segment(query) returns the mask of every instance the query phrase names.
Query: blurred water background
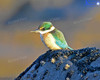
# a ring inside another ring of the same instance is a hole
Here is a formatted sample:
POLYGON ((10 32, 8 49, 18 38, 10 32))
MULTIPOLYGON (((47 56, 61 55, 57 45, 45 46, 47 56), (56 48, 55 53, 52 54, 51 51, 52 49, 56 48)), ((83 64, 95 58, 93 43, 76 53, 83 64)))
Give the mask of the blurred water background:
POLYGON ((40 39, 40 38, 39 34, 31 33, 29 32, 32 30, 36 29, 42 22, 47 21, 51 21, 54 25, 57 28, 61 30, 64 34, 69 45, 70 46, 74 49, 78 49, 88 47, 94 47, 100 48, 100 8, 99 4, 97 7, 96 2, 92 5, 90 5, 86 4, 86 0, 0 0, 0 80, 13 80, 14 77, 16 77, 24 70, 40 55, 48 50, 43 44, 40 39))

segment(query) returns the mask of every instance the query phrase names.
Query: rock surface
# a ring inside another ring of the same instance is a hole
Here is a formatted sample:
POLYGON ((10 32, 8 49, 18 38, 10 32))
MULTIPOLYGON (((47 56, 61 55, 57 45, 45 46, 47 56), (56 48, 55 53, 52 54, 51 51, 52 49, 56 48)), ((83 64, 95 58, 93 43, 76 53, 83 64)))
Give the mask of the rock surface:
POLYGON ((85 48, 78 50, 74 50, 70 51, 66 50, 60 50, 52 51, 50 50, 46 52, 46 53, 42 55, 35 61, 23 72, 14 80, 100 80, 100 49, 96 49, 95 47, 93 48, 85 48))

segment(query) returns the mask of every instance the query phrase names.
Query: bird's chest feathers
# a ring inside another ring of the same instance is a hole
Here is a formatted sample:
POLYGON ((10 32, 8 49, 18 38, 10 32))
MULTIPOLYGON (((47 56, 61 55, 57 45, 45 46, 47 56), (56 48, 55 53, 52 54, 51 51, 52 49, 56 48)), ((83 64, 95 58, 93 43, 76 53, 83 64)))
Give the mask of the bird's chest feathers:
POLYGON ((43 35, 40 35, 42 41, 47 47, 51 49, 54 49, 59 48, 57 49, 61 48, 57 45, 55 40, 52 34, 51 33, 47 33, 43 35))

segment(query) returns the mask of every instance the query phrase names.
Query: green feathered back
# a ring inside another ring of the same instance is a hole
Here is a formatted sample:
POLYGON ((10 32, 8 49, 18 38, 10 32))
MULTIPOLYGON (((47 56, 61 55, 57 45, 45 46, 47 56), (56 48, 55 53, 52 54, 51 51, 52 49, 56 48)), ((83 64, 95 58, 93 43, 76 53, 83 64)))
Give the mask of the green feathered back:
POLYGON ((57 29, 55 29, 55 30, 51 32, 51 33, 56 40, 56 44, 62 48, 62 49, 66 49, 68 46, 66 41, 62 32, 57 29))

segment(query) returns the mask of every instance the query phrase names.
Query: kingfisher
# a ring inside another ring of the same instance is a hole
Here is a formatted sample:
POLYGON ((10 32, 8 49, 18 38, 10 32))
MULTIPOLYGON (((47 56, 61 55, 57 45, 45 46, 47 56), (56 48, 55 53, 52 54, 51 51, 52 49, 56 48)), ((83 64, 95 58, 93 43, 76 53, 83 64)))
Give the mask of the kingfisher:
POLYGON ((39 28, 33 31, 30 32, 40 33, 40 37, 45 46, 51 50, 55 50, 64 49, 74 50, 70 47, 69 47, 66 41, 62 32, 56 28, 55 28, 51 22, 44 22, 38 27, 39 28))

